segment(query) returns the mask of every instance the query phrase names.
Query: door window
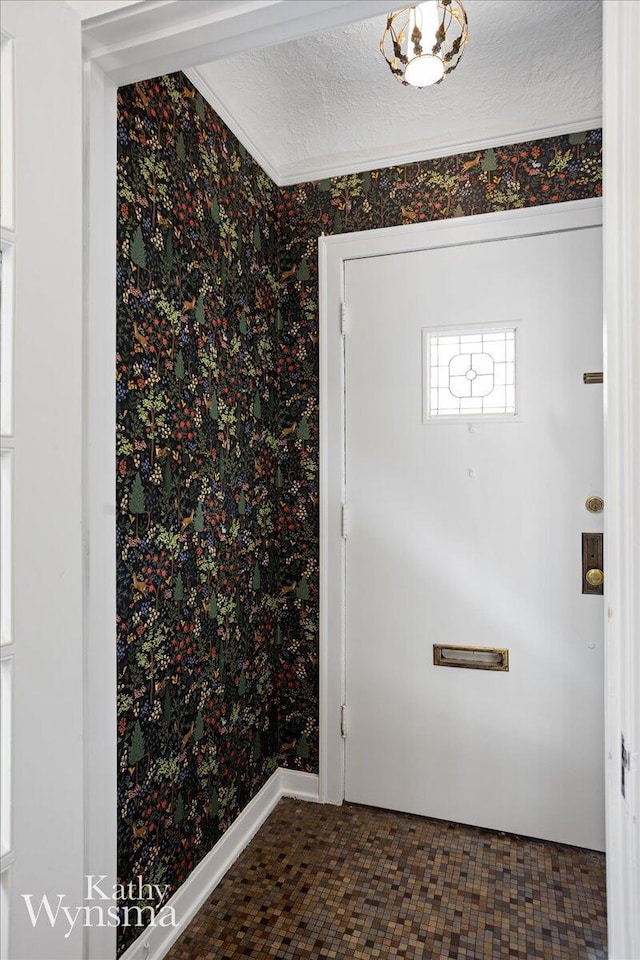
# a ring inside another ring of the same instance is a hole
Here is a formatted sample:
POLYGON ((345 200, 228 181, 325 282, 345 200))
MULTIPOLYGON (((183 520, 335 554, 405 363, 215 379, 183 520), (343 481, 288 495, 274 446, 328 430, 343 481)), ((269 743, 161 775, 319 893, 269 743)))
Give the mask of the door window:
POLYGON ((438 418, 512 418, 517 415, 516 368, 516 326, 498 328, 460 328, 456 329, 428 328, 423 329, 423 382, 424 399, 423 420, 438 418))

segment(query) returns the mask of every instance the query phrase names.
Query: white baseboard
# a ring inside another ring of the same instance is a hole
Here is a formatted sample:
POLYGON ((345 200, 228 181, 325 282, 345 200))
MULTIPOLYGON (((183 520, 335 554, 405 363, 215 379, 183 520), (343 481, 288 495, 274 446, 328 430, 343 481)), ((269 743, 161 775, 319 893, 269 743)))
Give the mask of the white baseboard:
POLYGON ((319 779, 318 775, 284 768, 279 768, 277 772, 280 776, 281 797, 291 797, 311 802, 319 802, 319 779))
POLYGON ((174 910, 177 923, 176 927, 148 927, 125 952, 119 960, 162 960, 173 944, 184 931, 195 915, 278 803, 282 797, 292 797, 311 802, 319 802, 319 779, 317 775, 282 768, 278 768, 207 855, 201 861, 166 904, 174 910))

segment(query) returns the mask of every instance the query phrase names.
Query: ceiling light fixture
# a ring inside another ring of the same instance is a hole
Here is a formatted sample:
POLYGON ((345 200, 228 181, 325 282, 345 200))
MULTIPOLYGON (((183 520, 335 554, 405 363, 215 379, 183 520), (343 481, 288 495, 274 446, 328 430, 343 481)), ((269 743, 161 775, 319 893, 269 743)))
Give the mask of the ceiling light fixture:
POLYGON ((386 28, 380 42, 380 49, 394 76, 403 84, 421 88, 441 82, 459 63, 468 40, 468 26, 466 13, 460 0, 428 0, 422 3, 404 8, 388 16, 386 28))

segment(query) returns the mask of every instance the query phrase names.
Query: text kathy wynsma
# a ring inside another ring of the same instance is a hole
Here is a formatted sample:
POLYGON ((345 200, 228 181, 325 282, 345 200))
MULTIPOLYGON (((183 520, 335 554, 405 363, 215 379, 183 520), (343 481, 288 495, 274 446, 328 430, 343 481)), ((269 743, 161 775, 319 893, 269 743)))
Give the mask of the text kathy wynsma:
POLYGON ((67 894, 57 894, 50 899, 48 895, 40 895, 39 902, 35 894, 22 894, 33 928, 40 922, 49 923, 52 928, 60 924, 66 927, 65 938, 69 937, 75 927, 141 927, 158 926, 162 927, 177 926, 175 909, 164 902, 168 895, 169 885, 146 883, 141 875, 129 883, 106 885, 107 875, 92 875, 85 875, 85 901, 82 906, 66 904, 67 894))

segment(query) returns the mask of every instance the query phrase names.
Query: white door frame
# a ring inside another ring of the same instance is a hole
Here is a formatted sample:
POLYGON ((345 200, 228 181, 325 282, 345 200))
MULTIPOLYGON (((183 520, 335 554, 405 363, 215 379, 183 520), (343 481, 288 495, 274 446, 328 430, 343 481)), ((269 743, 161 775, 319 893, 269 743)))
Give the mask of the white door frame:
MULTIPOLYGON (((117 835, 116 811, 115 582, 115 385, 114 370, 115 320, 116 86, 387 12, 387 0, 256 0, 238 5, 234 0, 201 0, 196 18, 191 4, 155 1, 91 19, 82 29, 85 40, 85 264, 83 277, 85 312, 85 549, 85 641, 86 873, 115 875, 117 835)), ((607 794, 608 829, 609 934, 611 960, 640 954, 640 921, 631 929, 640 853, 637 769, 640 728, 635 712, 640 701, 637 638, 640 633, 640 610, 633 589, 640 575, 640 530, 634 483, 640 461, 640 355, 637 324, 639 293, 637 270, 640 191, 635 175, 640 97, 635 51, 640 31, 639 5, 633 0, 607 0, 604 16, 606 201, 605 217, 606 459, 608 518, 607 556, 610 572, 619 571, 620 589, 607 601, 615 615, 608 620, 607 742, 610 754, 607 794), (619 804, 617 757, 620 729, 625 723, 636 749, 630 773, 634 810, 619 804)), ((86 957, 93 960, 115 957, 115 929, 87 929, 86 957)), ((339 798, 339 791, 326 774, 327 711, 324 706, 321 735, 321 771, 324 799, 339 798)), ((322 409, 322 443, 335 426, 335 417, 322 409)), ((322 558, 326 560, 327 506, 321 512, 322 558)), ((324 457, 320 467, 323 484, 336 484, 324 457)), ((329 668, 321 659, 323 699, 329 668)), ((322 612, 323 623, 328 623, 326 605, 322 612)))
POLYGON ((345 586, 347 541, 343 537, 343 508, 345 504, 346 474, 345 452, 346 444, 344 357, 348 346, 349 304, 344 305, 345 264, 351 260, 547 234, 602 225, 602 203, 599 198, 376 230, 319 238, 320 364, 320 630, 319 638, 320 690, 320 797, 323 802, 341 804, 345 794, 345 745, 341 730, 341 715, 346 693, 346 605, 345 586))
POLYGON ((637 164, 640 153, 640 66, 636 55, 640 41, 640 4, 635 0, 608 0, 603 4, 604 22, 604 302, 605 488, 606 508, 605 569, 608 580, 605 585, 606 630, 605 661, 605 688, 608 942, 610 960, 640 957, 640 786, 638 773, 640 756, 640 262, 640 187, 637 176, 637 164), (621 795, 621 731, 631 752, 625 801, 621 795))

